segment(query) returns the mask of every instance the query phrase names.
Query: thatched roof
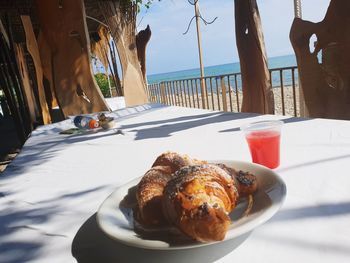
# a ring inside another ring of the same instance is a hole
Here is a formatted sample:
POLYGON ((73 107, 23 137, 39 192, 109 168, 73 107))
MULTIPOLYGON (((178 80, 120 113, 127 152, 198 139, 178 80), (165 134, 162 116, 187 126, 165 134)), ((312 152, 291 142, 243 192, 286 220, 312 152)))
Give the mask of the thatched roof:
MULTIPOLYGON (((40 29, 39 23, 37 19, 35 4, 35 0, 0 0, 0 17, 6 28, 7 26, 7 22, 9 19, 12 29, 14 41, 18 43, 25 42, 25 36, 20 17, 20 15, 29 15, 31 18, 35 33, 38 34, 40 29)), ((96 20, 101 21, 104 19, 102 15, 99 11, 98 5, 96 0, 84 0, 87 18, 87 24, 90 35, 91 34, 95 33, 100 25, 96 20)), ((58 5, 61 1, 57 0, 58 5)))

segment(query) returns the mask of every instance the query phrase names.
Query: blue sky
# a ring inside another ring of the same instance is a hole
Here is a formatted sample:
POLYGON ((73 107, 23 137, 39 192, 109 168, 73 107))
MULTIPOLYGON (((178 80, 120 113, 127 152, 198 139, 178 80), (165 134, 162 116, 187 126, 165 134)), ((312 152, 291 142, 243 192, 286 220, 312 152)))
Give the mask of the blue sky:
MULTIPOLYGON (((140 20, 138 30, 144 29, 148 23, 152 31, 152 36, 147 48, 147 74, 153 74, 195 68, 199 67, 196 33, 195 23, 192 23, 190 30, 186 35, 181 34, 186 30, 188 23, 194 14, 194 8, 185 0, 163 0, 160 2, 156 1, 148 11, 142 10, 138 18, 140 20)), ((204 65, 207 66, 237 62, 238 60, 237 50, 235 42, 234 21, 234 0, 199 0, 202 16, 210 21, 217 16, 218 18, 214 24, 205 26, 201 23, 203 55, 204 65)), ((263 27, 266 47, 268 56, 271 57, 290 54, 293 54, 293 50, 289 41, 289 32, 294 16, 293 0, 257 0, 263 27)), ((318 22, 322 20, 329 4, 330 0, 302 0, 302 7, 303 19, 315 22, 318 22)))

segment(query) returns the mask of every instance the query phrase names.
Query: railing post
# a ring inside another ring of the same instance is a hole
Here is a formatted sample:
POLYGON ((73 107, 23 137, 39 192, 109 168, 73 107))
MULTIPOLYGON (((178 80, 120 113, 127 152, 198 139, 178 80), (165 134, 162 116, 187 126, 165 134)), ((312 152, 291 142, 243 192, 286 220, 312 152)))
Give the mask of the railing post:
POLYGON ((160 86, 160 91, 161 103, 163 104, 167 104, 165 92, 165 87, 164 82, 161 82, 159 88, 160 86))
POLYGON ((278 70, 280 71, 280 80, 281 96, 282 110, 282 114, 285 115, 285 107, 284 92, 284 86, 283 75, 283 71, 282 69, 278 70))
MULTIPOLYGON (((242 81, 238 79, 240 77, 240 73, 231 73, 233 74, 228 74, 204 77, 200 77, 176 80, 151 84, 147 85, 147 91, 150 101, 170 105, 188 107, 193 107, 207 109, 211 108, 212 103, 212 110, 222 110, 226 112, 233 111, 233 100, 236 99, 237 112, 241 111, 240 106, 241 92, 238 83, 242 81), (207 95, 211 93, 211 98, 207 95), (231 88, 231 81, 233 86, 231 88), (231 92, 235 93, 234 96, 231 92), (213 86, 213 80, 215 81, 213 86)), ((298 109, 296 101, 297 97, 296 91, 297 81, 295 74, 297 67, 283 67, 277 68, 269 69, 271 84, 274 71, 279 72, 281 91, 280 89, 281 98, 282 114, 285 114, 289 109, 287 109, 285 104, 286 100, 284 87, 290 83, 285 83, 283 73, 284 70, 291 70, 292 77, 291 78, 293 93, 294 115, 297 115, 299 108, 302 114, 302 105, 299 105, 298 109)))
POLYGON ((224 81, 224 77, 222 75, 220 78, 221 85, 222 99, 223 105, 223 109, 226 113, 227 111, 227 103, 226 90, 226 86, 224 81))
POLYGON ((307 108, 305 103, 304 94, 302 87, 302 85, 300 77, 300 71, 298 67, 298 81, 299 99, 299 104, 300 116, 298 117, 303 117, 308 116, 308 113, 307 108))
MULTIPOLYGON (((240 112, 240 108, 239 95, 238 83, 237 78, 237 74, 235 74, 234 77, 235 85, 236 99, 237 107, 237 111, 240 112)), ((243 90, 242 91, 243 93, 243 90)))
POLYGON ((205 99, 207 95, 206 92, 206 86, 205 79, 201 77, 201 83, 200 81, 201 87, 201 91, 202 103, 202 107, 203 109, 207 109, 206 105, 206 101, 205 99))

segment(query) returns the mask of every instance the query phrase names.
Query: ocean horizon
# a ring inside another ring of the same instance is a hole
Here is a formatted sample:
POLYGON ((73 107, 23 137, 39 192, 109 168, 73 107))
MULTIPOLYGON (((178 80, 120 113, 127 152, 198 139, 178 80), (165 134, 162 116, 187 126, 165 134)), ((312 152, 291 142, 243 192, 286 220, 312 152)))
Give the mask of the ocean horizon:
MULTIPOLYGON (((164 81, 178 80, 183 79, 196 78, 200 77, 200 68, 195 68, 193 69, 189 69, 170 72, 155 74, 151 74, 147 76, 148 82, 150 84, 158 83, 164 81)), ((219 65, 209 66, 204 68, 205 76, 212 76, 228 74, 236 73, 240 73, 240 62, 235 62, 233 63, 223 64, 219 65)), ((295 54, 290 54, 292 55, 287 55, 268 58, 268 65, 269 69, 297 66, 295 54)), ((291 85, 292 81, 292 75, 290 70, 283 72, 284 84, 291 85)), ((280 81, 278 72, 274 72, 272 75, 272 86, 276 87, 280 85, 280 81)), ((238 77, 238 87, 241 87, 241 81, 238 77)), ((297 71, 296 73, 296 80, 297 78, 297 71)))

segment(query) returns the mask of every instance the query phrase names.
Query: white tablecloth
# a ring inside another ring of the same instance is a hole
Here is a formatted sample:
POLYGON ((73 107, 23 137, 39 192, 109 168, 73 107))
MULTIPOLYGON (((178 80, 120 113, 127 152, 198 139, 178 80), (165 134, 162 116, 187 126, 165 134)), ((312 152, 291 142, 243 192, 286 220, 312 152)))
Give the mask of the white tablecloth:
POLYGON ((73 126, 71 120, 41 127, 34 131, 18 156, 0 177, 0 262, 77 262, 128 262, 321 262, 350 262, 350 122, 337 120, 288 118, 279 116, 224 113, 176 107, 161 107, 157 105, 146 105, 117 111, 118 123, 124 134, 117 134, 115 130, 72 136, 57 134, 62 130, 73 126), (250 161, 249 151, 239 126, 252 121, 285 118, 281 149, 281 166, 276 170, 286 182, 288 194, 283 207, 271 220, 240 239, 202 248, 175 252, 143 250, 123 245, 106 237, 97 226, 95 214, 102 201, 118 186, 144 173, 160 153, 170 150, 188 154, 199 159, 232 159, 250 161))

